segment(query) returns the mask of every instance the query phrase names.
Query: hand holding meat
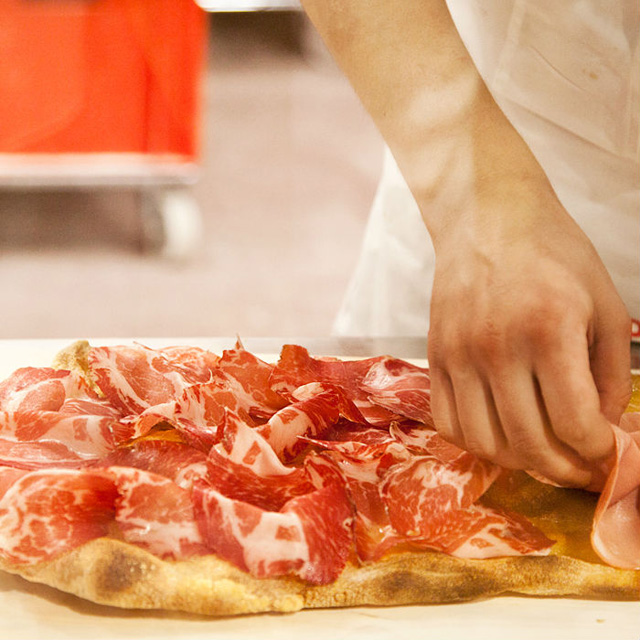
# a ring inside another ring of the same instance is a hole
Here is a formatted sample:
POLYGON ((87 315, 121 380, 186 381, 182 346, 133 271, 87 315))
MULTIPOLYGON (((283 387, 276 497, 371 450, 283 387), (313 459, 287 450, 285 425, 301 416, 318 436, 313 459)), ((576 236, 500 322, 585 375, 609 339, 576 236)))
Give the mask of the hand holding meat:
POLYGON ((452 442, 504 466, 533 470, 560 484, 597 487, 599 466, 613 453, 614 439, 610 422, 617 423, 629 394, 629 321, 626 310, 592 244, 562 206, 535 155, 495 101, 469 55, 442 0, 404 2, 402 12, 386 2, 344 2, 338 7, 307 0, 303 3, 385 139, 417 203, 435 249, 436 257, 428 356, 433 373, 433 409, 437 429, 452 442))
POLYGON ((539 191, 511 185, 513 198, 501 198, 493 209, 472 209, 438 237, 429 340, 429 357, 432 379, 432 406, 436 427, 445 438, 463 448, 506 467, 533 470, 562 485, 598 487, 601 468, 615 448, 611 423, 617 424, 630 396, 629 323, 627 312, 591 244, 560 205, 549 187, 542 182, 539 191))

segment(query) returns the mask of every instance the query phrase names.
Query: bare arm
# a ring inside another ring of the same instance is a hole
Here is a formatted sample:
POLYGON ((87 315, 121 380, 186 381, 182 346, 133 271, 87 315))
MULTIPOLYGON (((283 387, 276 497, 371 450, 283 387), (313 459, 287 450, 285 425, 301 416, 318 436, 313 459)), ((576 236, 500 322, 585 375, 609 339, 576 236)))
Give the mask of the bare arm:
POLYGON ((563 208, 531 151, 498 107, 480 77, 457 32, 443 0, 403 0, 402 4, 379 0, 303 0, 304 7, 379 128, 396 159, 419 206, 437 252, 428 352, 432 376, 432 406, 437 429, 454 443, 508 467, 533 469, 563 484, 588 485, 597 462, 612 453, 613 441, 609 420, 617 423, 629 395, 629 320, 622 303, 591 243, 563 208))

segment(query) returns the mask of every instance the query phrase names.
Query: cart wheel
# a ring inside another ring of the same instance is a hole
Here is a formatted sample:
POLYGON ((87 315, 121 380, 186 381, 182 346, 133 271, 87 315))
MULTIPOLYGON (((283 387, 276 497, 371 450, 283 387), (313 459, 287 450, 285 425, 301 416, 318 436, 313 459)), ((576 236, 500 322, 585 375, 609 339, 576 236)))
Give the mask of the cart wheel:
POLYGON ((165 258, 183 260, 192 257, 199 247, 202 237, 202 222, 200 213, 197 203, 191 194, 185 190, 172 189, 168 190, 143 192, 142 197, 141 217, 142 223, 142 248, 145 253, 158 254, 165 258))

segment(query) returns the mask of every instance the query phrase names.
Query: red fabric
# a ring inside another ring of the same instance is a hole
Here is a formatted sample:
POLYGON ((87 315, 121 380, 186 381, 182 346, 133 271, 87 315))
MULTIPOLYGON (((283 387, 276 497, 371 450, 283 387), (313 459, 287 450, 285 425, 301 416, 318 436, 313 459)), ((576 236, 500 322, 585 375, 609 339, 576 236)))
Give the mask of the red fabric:
POLYGON ((3 27, 0 42, 0 152, 21 153, 51 153, 134 152, 150 154, 172 153, 195 158, 198 152, 200 87, 205 48, 206 14, 191 0, 115 0, 36 2, 20 0, 0 0, 0 23, 3 27))

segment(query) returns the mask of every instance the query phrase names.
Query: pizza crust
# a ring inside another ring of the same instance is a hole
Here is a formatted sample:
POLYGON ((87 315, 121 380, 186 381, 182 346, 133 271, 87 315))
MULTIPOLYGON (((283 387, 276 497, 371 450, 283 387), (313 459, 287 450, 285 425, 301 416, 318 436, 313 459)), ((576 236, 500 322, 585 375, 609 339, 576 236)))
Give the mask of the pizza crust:
POLYGON ((306 608, 314 608, 454 603, 508 594, 605 599, 610 600, 640 600, 640 572, 620 570, 563 556, 501 558, 486 560, 462 560, 436 552, 408 552, 393 554, 379 562, 357 567, 350 564, 333 584, 313 587, 295 578, 256 579, 212 554, 181 561, 164 561, 135 546, 111 538, 100 538, 47 562, 29 566, 0 564, 0 568, 35 582, 42 583, 96 603, 129 609, 162 609, 214 616, 275 612, 291 612, 306 608))
MULTIPOLYGON (((640 600, 640 571, 620 570, 602 564, 593 555, 588 539, 595 498, 585 492, 555 488, 543 485, 522 473, 509 476, 508 482, 495 484, 486 496, 496 504, 518 511, 529 518, 551 537, 560 541, 553 555, 542 557, 521 556, 479 560, 458 559, 438 552, 410 551, 391 553, 380 561, 360 566, 349 564, 335 582, 315 587, 293 577, 258 579, 212 554, 179 561, 163 560, 134 545, 109 537, 99 538, 48 561, 32 565, 15 565, 0 559, 0 569, 34 582, 45 584, 95 603, 130 609, 159 609, 214 616, 275 612, 286 613, 308 608, 454 603, 509 594, 551 597, 573 597, 615 600, 640 600)), ((89 343, 79 340, 58 354, 53 366, 77 371, 93 386, 87 363, 89 343)))
POLYGON ((89 366, 88 357, 91 348, 90 343, 86 340, 77 340, 58 352, 54 357, 52 363, 52 367, 56 369, 63 369, 72 371, 80 375, 87 383, 91 389, 100 395, 103 395, 95 382, 93 375, 89 366))

